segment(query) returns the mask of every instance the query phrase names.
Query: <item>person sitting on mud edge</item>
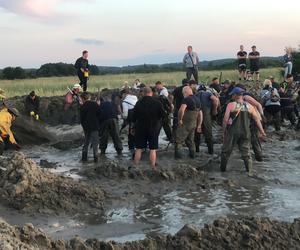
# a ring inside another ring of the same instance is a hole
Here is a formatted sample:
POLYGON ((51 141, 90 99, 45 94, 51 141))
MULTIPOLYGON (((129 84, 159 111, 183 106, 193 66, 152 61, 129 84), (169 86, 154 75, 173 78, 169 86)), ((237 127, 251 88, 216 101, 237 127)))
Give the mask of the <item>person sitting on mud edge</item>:
POLYGON ((121 91, 122 97, 122 116, 124 120, 121 130, 127 126, 128 125, 129 125, 128 132, 128 146, 131 153, 133 156, 135 149, 134 130, 133 122, 132 120, 133 110, 138 100, 137 96, 133 95, 130 90, 129 88, 126 88, 121 91))
POLYGON ((102 155, 105 155, 108 144, 109 137, 111 137, 112 138, 115 149, 119 156, 120 154, 121 156, 123 149, 122 143, 119 132, 118 115, 118 108, 116 104, 111 101, 111 97, 107 94, 105 93, 103 97, 103 100, 100 105, 99 110, 99 120, 100 130, 99 128, 100 143, 99 147, 102 155))
MULTIPOLYGON (((203 118, 202 129, 208 149, 208 153, 212 156, 214 152, 213 145, 213 141, 212 126, 213 122, 212 117, 216 117, 218 113, 219 101, 218 97, 217 97, 211 93, 213 92, 207 90, 205 86, 201 85, 197 94, 196 95, 201 104, 202 114, 203 112, 203 118)), ((200 152, 200 134, 196 133, 195 140, 196 148, 196 152, 200 152)))
POLYGON ((281 120, 280 114, 281 108, 280 101, 280 97, 278 92, 277 89, 272 86, 272 84, 271 80, 267 79, 264 82, 264 87, 260 94, 262 102, 263 102, 264 109, 267 122, 267 124, 269 124, 273 122, 275 127, 275 130, 278 131, 280 130, 280 118, 281 120))
POLYGON ((65 103, 64 110, 67 111, 71 105, 72 105, 74 101, 77 101, 81 106, 82 102, 81 99, 79 95, 82 90, 81 86, 79 84, 75 84, 72 89, 72 90, 68 88, 69 90, 65 97, 65 103))
POLYGON ((182 157, 180 149, 185 142, 189 150, 189 154, 190 158, 195 158, 195 146, 194 139, 195 129, 199 134, 201 131, 202 120, 202 116, 201 105, 199 99, 194 95, 192 90, 190 86, 185 86, 183 89, 183 94, 184 98, 178 113, 179 125, 176 133, 175 146, 175 159, 181 159, 182 157))
POLYGON ((220 84, 220 81, 218 77, 214 77, 212 80, 212 82, 209 87, 213 89, 219 94, 221 92, 222 88, 220 84))
POLYGON ((299 86, 294 82, 294 78, 292 74, 288 74, 285 82, 281 83, 279 91, 279 94, 281 98, 280 104, 281 102, 281 115, 282 115, 281 119, 284 120, 285 118, 289 120, 291 124, 292 127, 294 127, 296 123, 296 116, 295 109, 296 101, 298 96, 299 86))
POLYGON ((99 108, 98 104, 94 101, 91 101, 91 95, 87 92, 85 92, 81 94, 81 98, 83 102, 83 104, 80 108, 80 120, 84 133, 85 138, 84 141, 84 145, 82 151, 82 162, 86 162, 88 159, 88 150, 90 143, 93 149, 94 163, 98 162, 98 156, 99 134, 99 108))
POLYGON ((157 99, 153 97, 153 93, 150 87, 144 87, 143 90, 143 96, 136 104, 133 113, 133 120, 135 123, 135 137, 136 149, 135 153, 134 162, 135 166, 139 165, 141 158, 143 149, 150 148, 150 162, 152 169, 156 169, 156 151, 158 148, 158 140, 159 134, 161 127, 161 122, 164 115, 164 111, 161 103, 157 99))
POLYGON ((254 119, 260 132, 262 136, 266 136, 260 120, 258 116, 256 111, 252 105, 244 101, 243 96, 244 90, 236 86, 231 92, 232 97, 234 101, 229 103, 227 106, 223 122, 223 144, 221 154, 221 158, 220 171, 225 172, 229 158, 236 143, 237 144, 241 153, 245 166, 246 170, 251 177, 253 174, 252 161, 250 149, 250 140, 251 134, 250 127, 251 117, 254 119))
POLYGON ((19 115, 19 113, 17 109, 13 108, 8 108, 4 107, 0 112, 0 155, 2 155, 4 151, 5 150, 11 147, 16 150, 19 150, 20 148, 19 144, 17 143, 11 130, 11 128, 12 124, 19 115))
POLYGON ((35 119, 35 120, 39 120, 39 110, 40 102, 39 98, 35 93, 34 91, 31 91, 29 95, 26 97, 25 102, 25 108, 26 114, 31 115, 29 116, 35 119))
POLYGON ((75 67, 77 70, 77 74, 80 81, 79 85, 83 88, 83 91, 87 91, 87 82, 89 78, 89 71, 88 54, 88 50, 87 52, 86 50, 82 52, 82 57, 78 58, 75 63, 75 67))

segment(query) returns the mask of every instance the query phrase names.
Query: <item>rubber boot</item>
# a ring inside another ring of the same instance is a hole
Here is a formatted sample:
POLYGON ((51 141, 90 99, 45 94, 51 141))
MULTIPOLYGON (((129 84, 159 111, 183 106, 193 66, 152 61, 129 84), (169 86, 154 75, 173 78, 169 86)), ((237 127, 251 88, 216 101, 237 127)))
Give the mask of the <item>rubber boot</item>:
POLYGON ((226 158, 221 158, 220 168, 221 172, 226 172, 226 168, 227 166, 228 160, 224 159, 226 158))
POLYGON ((87 156, 87 152, 82 152, 82 162, 87 162, 88 158, 87 156))
POLYGON ((175 146, 175 159, 182 159, 182 156, 180 152, 179 147, 176 143, 175 146))
POLYGON ((246 173, 247 171, 249 176, 253 176, 253 172, 252 159, 244 159, 244 162, 246 171, 246 173))
POLYGON ((208 142, 210 143, 207 143, 208 150, 208 154, 213 155, 214 151, 213 147, 213 143, 212 142, 208 142))
POLYGON ((192 159, 196 158, 195 157, 195 150, 194 149, 190 149, 189 147, 189 157, 192 159))

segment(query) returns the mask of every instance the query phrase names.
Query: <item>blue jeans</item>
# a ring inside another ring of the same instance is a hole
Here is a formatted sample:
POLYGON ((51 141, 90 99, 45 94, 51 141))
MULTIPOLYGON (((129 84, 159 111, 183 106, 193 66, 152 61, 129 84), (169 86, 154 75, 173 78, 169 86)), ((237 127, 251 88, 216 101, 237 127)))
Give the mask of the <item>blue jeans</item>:
POLYGON ((291 74, 292 72, 293 67, 293 63, 291 62, 289 62, 285 64, 285 71, 284 78, 286 78, 288 74, 291 74))

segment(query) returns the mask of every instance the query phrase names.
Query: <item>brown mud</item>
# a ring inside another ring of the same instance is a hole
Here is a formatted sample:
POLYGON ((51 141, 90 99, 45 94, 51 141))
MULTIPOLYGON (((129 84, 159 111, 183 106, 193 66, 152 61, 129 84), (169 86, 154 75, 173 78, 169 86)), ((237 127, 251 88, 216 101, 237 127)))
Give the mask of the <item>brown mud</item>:
POLYGON ((72 239, 68 241, 58 240, 53 239, 39 229, 35 228, 32 224, 28 224, 21 228, 12 226, 0 219, 0 249, 40 249, 81 250, 106 249, 118 250, 127 249, 153 250, 168 249, 179 249, 183 250, 192 249, 300 249, 300 219, 295 219, 293 223, 280 222, 266 218, 244 218, 237 220, 232 220, 225 218, 214 220, 213 224, 206 225, 201 230, 192 225, 185 225, 176 235, 151 235, 146 239, 140 241, 128 242, 122 244, 114 242, 105 242, 94 239, 84 240, 78 237, 72 239))
POLYGON ((101 189, 97 187, 92 187, 84 183, 68 178, 54 174, 37 166, 32 160, 26 159, 24 155, 20 153, 16 153, 10 158, 1 157, 0 168, 0 191, 1 203, 5 205, 26 213, 59 214, 63 213, 72 215, 81 211, 94 212, 102 212, 103 208, 103 203, 105 199, 105 192, 101 189))

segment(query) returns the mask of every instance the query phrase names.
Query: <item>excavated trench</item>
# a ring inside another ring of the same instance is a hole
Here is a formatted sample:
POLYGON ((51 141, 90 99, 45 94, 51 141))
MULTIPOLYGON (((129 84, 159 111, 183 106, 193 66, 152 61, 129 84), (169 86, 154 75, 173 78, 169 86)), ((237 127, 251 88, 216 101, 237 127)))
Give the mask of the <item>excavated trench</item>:
MULTIPOLYGON (((100 240, 113 240, 120 242, 149 239, 124 245, 113 243, 115 249, 124 249, 125 247, 151 249, 180 248, 184 245, 202 249, 223 247, 232 249, 265 247, 270 249, 274 247, 285 249, 292 245, 299 249, 299 220, 291 224, 294 219, 300 217, 300 202, 298 198, 300 190, 300 134, 285 127, 279 134, 269 129, 267 141, 263 143, 265 157, 262 163, 254 162, 255 175, 253 179, 246 175, 237 150, 233 154, 226 173, 219 173, 220 136, 217 128, 214 133, 216 140, 216 156, 210 157, 206 152, 206 147, 202 144, 201 151, 195 160, 186 159, 174 161, 172 144, 168 149, 163 133, 160 138, 161 149, 158 154, 158 171, 152 171, 148 165, 146 154, 140 169, 127 169, 132 165, 127 151, 119 158, 110 144, 107 155, 96 166, 92 161, 86 164, 80 162, 82 131, 78 123, 78 109, 75 105, 63 114, 63 97, 41 98, 41 105, 45 111, 41 116, 42 122, 38 123, 22 117, 14 127, 17 137, 23 144, 22 154, 7 153, 0 164, 1 217, 10 224, 22 226, 29 222, 46 233, 47 244, 54 246, 57 239, 64 239, 61 249, 76 249, 81 243, 87 249, 97 249, 97 246, 110 246, 100 240), (186 224, 193 224, 198 228, 192 227, 182 234, 177 232, 186 224), (100 241, 69 240, 77 235, 84 239, 94 238, 100 241), (228 217, 200 230, 205 224, 209 224, 221 217, 228 217), (283 222, 255 219, 249 217, 266 217, 283 222), (231 228, 229 232, 222 231, 224 228, 231 228), (215 243, 218 239, 223 243, 215 243)), ((16 229, 2 222, 1 232, 14 231, 15 241, 29 245, 28 249, 45 246, 22 240, 29 235, 15 234, 16 229)), ((22 112, 23 97, 10 99, 9 103, 15 103, 22 112)), ((36 234, 34 228, 30 227, 28 234, 36 234)), ((126 135, 123 133, 124 140, 126 145, 126 135)))

